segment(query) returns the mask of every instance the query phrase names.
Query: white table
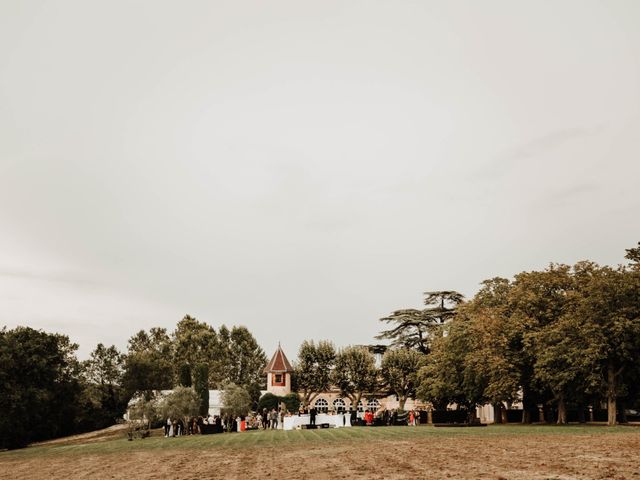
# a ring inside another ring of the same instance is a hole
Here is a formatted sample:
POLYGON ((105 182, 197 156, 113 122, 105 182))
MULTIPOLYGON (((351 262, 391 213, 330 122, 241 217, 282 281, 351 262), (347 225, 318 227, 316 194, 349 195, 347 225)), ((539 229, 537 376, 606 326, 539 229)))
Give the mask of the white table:
MULTIPOLYGON (((350 414, 316 414, 316 425, 327 423, 332 427, 340 428, 343 427, 351 427, 350 418, 350 414)), ((306 414, 307 415, 301 415, 285 416, 283 428, 285 430, 292 430, 297 428, 300 426, 310 424, 310 415, 306 414)))

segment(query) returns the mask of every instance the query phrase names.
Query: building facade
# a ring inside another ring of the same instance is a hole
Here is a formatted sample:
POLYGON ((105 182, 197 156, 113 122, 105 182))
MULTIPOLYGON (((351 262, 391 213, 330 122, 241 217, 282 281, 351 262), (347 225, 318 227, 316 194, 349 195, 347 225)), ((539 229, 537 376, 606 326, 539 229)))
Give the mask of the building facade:
MULTIPOLYGON (((312 400, 311 404, 320 413, 334 412, 338 413, 353 409, 361 413, 368 409, 374 412, 386 409, 394 410, 400 407, 396 396, 378 392, 372 392, 364 396, 357 405, 352 405, 350 399, 341 395, 340 389, 332 388, 326 391, 321 392, 312 400)), ((267 391, 279 397, 291 393, 291 376, 293 368, 279 344, 271 360, 264 370, 267 375, 267 391)), ((406 399, 404 410, 426 409, 426 406, 412 399, 406 399)), ((380 354, 375 361, 380 362, 380 354)))

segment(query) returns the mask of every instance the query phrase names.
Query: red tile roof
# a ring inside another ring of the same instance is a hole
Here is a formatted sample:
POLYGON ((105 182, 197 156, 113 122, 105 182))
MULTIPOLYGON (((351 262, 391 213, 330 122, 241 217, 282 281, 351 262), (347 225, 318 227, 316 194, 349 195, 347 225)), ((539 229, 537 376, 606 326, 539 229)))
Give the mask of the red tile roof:
POLYGON ((271 360, 265 368, 264 371, 266 373, 280 373, 293 372, 293 368, 286 357, 286 356, 279 345, 271 360))

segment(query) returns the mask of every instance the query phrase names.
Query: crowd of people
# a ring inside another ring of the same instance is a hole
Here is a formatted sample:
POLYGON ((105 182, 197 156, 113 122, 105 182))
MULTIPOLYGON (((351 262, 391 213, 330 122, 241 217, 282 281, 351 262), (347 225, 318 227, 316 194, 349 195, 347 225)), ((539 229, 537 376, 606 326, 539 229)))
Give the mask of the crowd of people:
POLYGON ((240 420, 239 418, 235 419, 230 416, 213 415, 205 416, 191 417, 187 422, 182 418, 167 418, 164 424, 164 437, 175 437, 179 436, 209 433, 220 433, 226 431, 235 431, 240 420))
MULTIPOLYGON (((192 417, 187 421, 182 418, 167 418, 164 424, 164 437, 176 437, 187 435, 231 432, 262 429, 266 430, 282 428, 285 417, 295 415, 281 408, 269 410, 265 407, 263 410, 244 417, 239 416, 235 418, 229 415, 215 415, 192 417)), ((408 412, 400 412, 396 410, 379 409, 376 413, 371 408, 360 412, 350 409, 337 413, 345 415, 344 420, 348 417, 351 425, 371 426, 376 425, 403 425, 416 426, 420 424, 420 412, 412 410, 408 412)), ((297 415, 309 415, 309 424, 315 425, 318 412, 314 407, 309 409, 301 407, 297 415)), ((335 412, 326 412, 330 415, 335 412)))

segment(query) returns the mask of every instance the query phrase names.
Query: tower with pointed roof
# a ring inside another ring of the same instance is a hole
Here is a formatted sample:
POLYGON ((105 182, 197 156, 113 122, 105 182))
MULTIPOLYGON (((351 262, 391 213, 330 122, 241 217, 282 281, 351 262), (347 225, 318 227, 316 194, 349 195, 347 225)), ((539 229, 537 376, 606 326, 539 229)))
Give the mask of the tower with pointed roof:
POLYGON ((278 396, 282 396, 291 393, 291 373, 293 372, 293 368, 288 360, 281 347, 278 343, 278 347, 271 360, 265 368, 263 372, 267 374, 267 390, 268 392, 278 396))

